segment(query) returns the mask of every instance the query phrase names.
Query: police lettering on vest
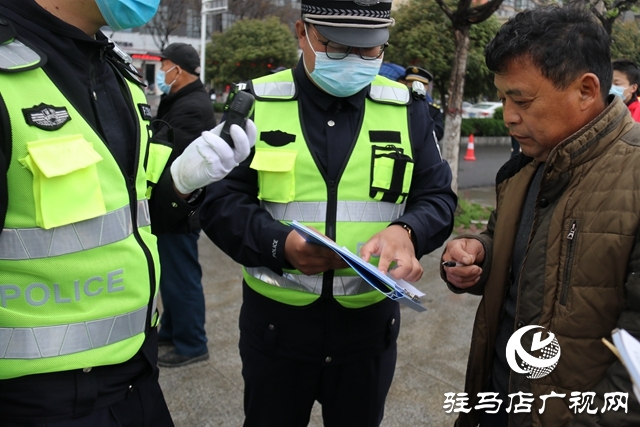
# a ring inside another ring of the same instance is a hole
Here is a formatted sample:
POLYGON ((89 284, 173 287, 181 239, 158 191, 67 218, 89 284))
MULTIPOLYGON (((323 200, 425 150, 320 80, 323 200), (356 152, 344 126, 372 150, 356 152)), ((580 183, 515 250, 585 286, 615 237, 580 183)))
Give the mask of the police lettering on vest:
POLYGON ((76 302, 86 297, 95 297, 103 292, 111 293, 123 291, 125 290, 123 274, 124 274, 123 268, 106 273, 104 276, 95 276, 84 279, 77 279, 73 281, 73 285, 54 283, 50 285, 36 282, 30 284, 22 291, 20 287, 14 284, 0 284, 0 303, 3 308, 7 308, 12 300, 23 300, 28 304, 32 306, 42 306, 48 303, 61 304, 76 302))

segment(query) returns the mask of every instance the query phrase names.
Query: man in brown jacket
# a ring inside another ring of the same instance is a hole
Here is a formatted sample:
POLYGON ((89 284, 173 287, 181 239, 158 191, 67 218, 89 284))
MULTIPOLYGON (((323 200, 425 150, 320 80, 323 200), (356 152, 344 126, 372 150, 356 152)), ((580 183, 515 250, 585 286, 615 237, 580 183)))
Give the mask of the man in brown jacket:
POLYGON ((640 285, 637 272, 640 267, 640 129, 620 99, 608 96, 612 77, 609 36, 585 9, 551 7, 522 11, 503 26, 485 51, 487 65, 495 74, 494 82, 504 106, 504 121, 521 146, 523 152, 505 164, 496 177, 497 204, 485 232, 474 236, 460 236, 448 243, 441 259, 455 265, 442 267, 442 274, 453 293, 467 292, 483 296, 476 315, 465 384, 468 401, 456 394, 457 426, 628 426, 640 426, 640 409, 626 370, 602 342, 616 326, 640 337, 640 285), (503 401, 498 411, 481 408, 487 399, 503 401))

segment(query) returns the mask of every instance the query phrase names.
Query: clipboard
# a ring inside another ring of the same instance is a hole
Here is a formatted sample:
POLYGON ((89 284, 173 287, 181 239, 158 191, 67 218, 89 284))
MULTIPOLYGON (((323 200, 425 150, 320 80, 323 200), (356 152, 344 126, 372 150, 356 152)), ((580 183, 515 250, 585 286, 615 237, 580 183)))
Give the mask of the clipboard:
POLYGON ((399 280, 393 278, 380 272, 375 266, 363 260, 344 247, 338 246, 334 241, 310 228, 294 220, 287 224, 292 227, 309 243, 322 245, 331 249, 335 252, 370 285, 388 298, 396 301, 418 312, 422 312, 428 310, 422 304, 420 298, 425 295, 411 284, 401 279, 399 280))

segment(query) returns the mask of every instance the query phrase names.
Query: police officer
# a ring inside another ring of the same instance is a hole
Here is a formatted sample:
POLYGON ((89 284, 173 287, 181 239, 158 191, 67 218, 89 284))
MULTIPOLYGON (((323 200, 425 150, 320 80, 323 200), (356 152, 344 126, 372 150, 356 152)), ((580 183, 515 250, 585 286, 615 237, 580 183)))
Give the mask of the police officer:
POLYGON ((241 86, 256 96, 254 119, 261 133, 254 153, 225 179, 208 187, 201 215, 203 230, 225 253, 244 266, 243 303, 240 315, 240 349, 244 382, 245 426, 306 426, 315 400, 321 403, 325 426, 378 426, 382 421, 385 399, 393 377, 400 320, 399 304, 370 287, 331 250, 309 243, 284 222, 294 220, 311 226, 394 277, 416 282, 423 273, 418 258, 439 247, 450 234, 457 196, 450 189, 451 171, 439 154, 425 102, 414 102, 406 86, 377 75, 389 35, 391 1, 302 0, 302 18, 295 25, 302 56, 297 67, 253 80, 241 86))
POLYGON ((171 227, 186 220, 203 198, 202 188, 215 179, 219 179, 249 154, 254 126, 249 122, 246 133, 239 127, 232 127, 236 150, 231 150, 214 129, 197 138, 169 168, 170 144, 149 138, 150 109, 129 58, 98 30, 105 24, 116 30, 144 25, 154 14, 160 1, 98 0, 75 2, 64 0, 0 0, 0 190, 0 344, 0 424, 4 427, 47 425, 59 427, 84 426, 100 427, 128 425, 165 427, 173 425, 157 380, 156 292, 160 273, 155 239, 149 224, 171 227))
MULTIPOLYGON (((436 139, 441 140, 444 133, 444 120, 440 105, 434 102, 434 101, 429 93, 425 91, 424 95, 419 92, 413 92, 419 97, 425 96, 424 97, 428 104, 428 111, 435 124, 436 139)), ((430 72, 423 68, 414 66, 410 66, 405 69, 405 74, 402 80, 411 88, 414 82, 419 82, 423 84, 426 89, 433 79, 433 75, 430 72)))

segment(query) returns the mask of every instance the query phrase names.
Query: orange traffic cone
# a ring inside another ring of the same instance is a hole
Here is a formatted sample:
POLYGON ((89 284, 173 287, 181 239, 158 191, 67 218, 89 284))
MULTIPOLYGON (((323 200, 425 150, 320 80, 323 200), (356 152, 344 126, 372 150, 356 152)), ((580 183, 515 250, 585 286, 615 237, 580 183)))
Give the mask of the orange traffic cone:
POLYGON ((470 133, 468 140, 467 150, 464 159, 466 161, 476 161, 476 158, 474 152, 474 135, 470 133))

